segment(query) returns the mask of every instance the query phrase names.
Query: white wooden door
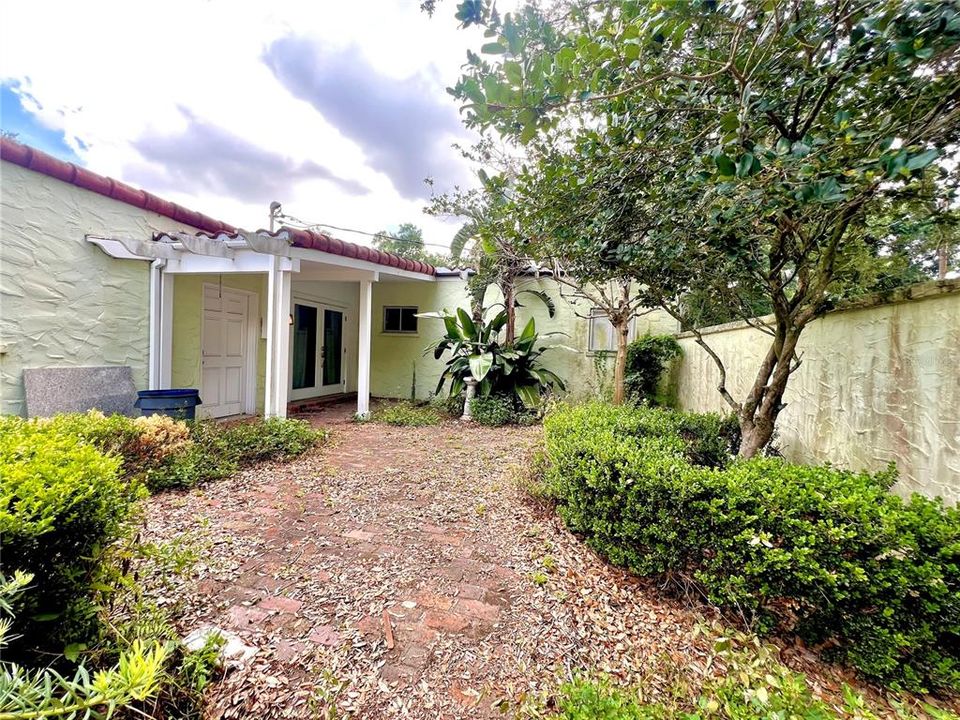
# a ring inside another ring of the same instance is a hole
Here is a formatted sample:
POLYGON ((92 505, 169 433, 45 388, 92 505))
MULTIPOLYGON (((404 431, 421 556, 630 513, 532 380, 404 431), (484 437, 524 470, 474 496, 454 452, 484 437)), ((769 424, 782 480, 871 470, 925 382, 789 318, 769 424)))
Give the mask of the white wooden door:
POLYGON ((214 286, 205 286, 203 306, 201 406, 206 416, 219 417, 243 413, 247 370, 248 299, 245 294, 214 286))

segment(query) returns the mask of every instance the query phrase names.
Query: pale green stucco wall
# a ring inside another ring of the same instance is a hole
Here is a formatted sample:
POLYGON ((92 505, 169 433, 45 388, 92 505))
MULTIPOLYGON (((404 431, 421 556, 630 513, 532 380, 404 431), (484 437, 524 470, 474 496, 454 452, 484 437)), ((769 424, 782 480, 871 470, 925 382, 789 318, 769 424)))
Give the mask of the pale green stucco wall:
MULTIPOLYGON (((434 360, 431 352, 425 355, 424 350, 438 341, 443 335, 443 321, 421 318, 417 335, 384 334, 382 326, 383 307, 394 305, 416 305, 421 312, 470 306, 464 282, 457 279, 439 279, 433 283, 380 282, 374 285, 371 391, 374 396, 410 398, 416 371, 415 397, 425 399, 433 393, 445 362, 434 360)), ((576 314, 588 315, 591 306, 583 302, 575 306, 560 294, 557 284, 549 279, 520 280, 519 289, 542 289, 555 300, 556 316, 551 319, 546 308, 537 298, 519 296, 522 306, 517 312, 517 332, 521 330, 532 314, 539 333, 558 332, 565 334, 543 338, 543 345, 557 346, 542 356, 544 366, 556 372, 566 383, 568 394, 574 397, 593 396, 610 384, 609 377, 612 372, 612 357, 596 357, 588 351, 588 321, 576 314)), ((654 312, 636 319, 636 332, 673 333, 677 328, 675 321, 664 313, 654 312)), ((498 290, 491 289, 485 299, 486 307, 503 300, 498 290)))
MULTIPOLYGON (((952 502, 960 501, 960 281, 953 281, 952 291, 915 300, 832 313, 812 323, 800 338, 801 365, 790 380, 785 398, 786 407, 778 420, 778 443, 789 459, 804 462, 831 462, 844 467, 878 470, 895 461, 900 473, 899 492, 917 491, 929 495, 939 495, 952 502)), ((736 324, 705 333, 705 339, 723 360, 727 371, 727 384, 736 398, 743 398, 769 345, 769 337, 754 328, 736 324)), ((698 411, 729 411, 716 389, 718 372, 710 357, 689 336, 680 339, 685 354, 676 371, 681 407, 698 411)))
POLYGON ((72 367, 98 365, 131 365, 136 386, 141 389, 147 386, 149 283, 149 264, 144 261, 112 259, 84 239, 87 234, 148 239, 156 231, 195 230, 164 217, 113 200, 6 162, 0 162, 0 413, 24 414, 23 370, 27 368, 72 367))
POLYGON ((175 275, 174 284, 171 383, 173 387, 190 388, 201 388, 201 346, 203 311, 203 288, 205 284, 220 285, 225 288, 257 293, 259 308, 258 317, 247 319, 258 328, 260 337, 257 344, 256 369, 256 412, 262 412, 264 404, 266 352, 266 341, 262 336, 261 319, 266 317, 267 285, 265 274, 200 275, 175 275))

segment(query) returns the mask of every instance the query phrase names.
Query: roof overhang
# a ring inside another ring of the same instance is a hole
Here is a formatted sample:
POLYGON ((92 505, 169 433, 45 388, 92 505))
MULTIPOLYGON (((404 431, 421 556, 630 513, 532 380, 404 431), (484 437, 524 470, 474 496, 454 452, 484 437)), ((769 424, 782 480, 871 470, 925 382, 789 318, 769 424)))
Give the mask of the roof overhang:
POLYGON ((240 230, 235 232, 214 234, 158 233, 149 240, 88 235, 86 239, 113 258, 162 262, 165 272, 173 274, 217 274, 269 272, 274 266, 274 258, 281 258, 280 269, 300 273, 302 279, 333 281, 379 280, 385 277, 396 279, 433 282, 434 275, 381 264, 315 249, 294 246, 289 231, 283 230, 273 233, 262 231, 251 232, 240 230))

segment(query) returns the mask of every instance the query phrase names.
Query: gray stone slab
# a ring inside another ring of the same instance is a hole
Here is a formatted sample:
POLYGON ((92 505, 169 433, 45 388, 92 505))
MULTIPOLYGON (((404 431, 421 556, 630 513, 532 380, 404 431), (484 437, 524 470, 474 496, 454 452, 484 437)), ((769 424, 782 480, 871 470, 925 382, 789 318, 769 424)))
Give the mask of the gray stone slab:
POLYGON ((140 414, 134 405, 137 395, 130 366, 94 366, 86 367, 27 369, 23 370, 27 417, 44 417, 67 412, 84 412, 91 409, 97 409, 107 414, 117 413, 132 416, 140 414))

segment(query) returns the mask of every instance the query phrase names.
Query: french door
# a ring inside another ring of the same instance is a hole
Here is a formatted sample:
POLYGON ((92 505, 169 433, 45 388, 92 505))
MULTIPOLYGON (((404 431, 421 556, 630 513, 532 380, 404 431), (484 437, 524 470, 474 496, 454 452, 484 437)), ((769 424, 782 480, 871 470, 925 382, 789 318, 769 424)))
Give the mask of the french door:
POLYGON ((344 362, 345 348, 343 340, 344 319, 342 310, 303 300, 295 300, 293 306, 293 316, 291 350, 291 399, 296 400, 343 392, 344 386, 344 362))

